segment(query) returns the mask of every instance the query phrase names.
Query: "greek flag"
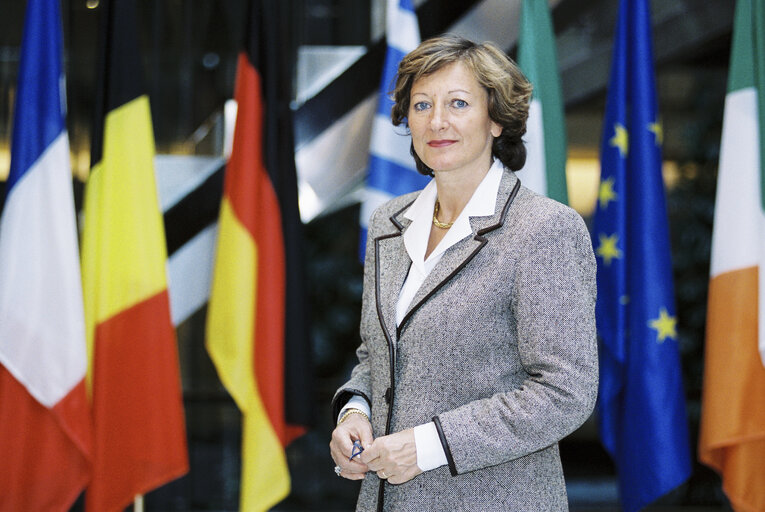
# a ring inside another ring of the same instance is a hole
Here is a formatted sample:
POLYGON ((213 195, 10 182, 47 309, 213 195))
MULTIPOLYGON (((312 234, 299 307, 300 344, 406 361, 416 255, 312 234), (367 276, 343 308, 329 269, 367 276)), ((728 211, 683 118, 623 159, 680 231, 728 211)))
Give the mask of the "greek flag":
POLYGON ((423 188, 428 182, 430 178, 417 172, 414 160, 410 153, 411 139, 405 127, 393 127, 390 116, 393 103, 390 93, 395 85, 394 81, 399 63, 404 56, 415 48, 420 42, 418 21, 411 0, 388 0, 386 24, 387 49, 380 87, 378 105, 373 121, 370 146, 369 168, 360 219, 361 229, 360 258, 364 259, 368 221, 376 208, 390 198, 423 188))

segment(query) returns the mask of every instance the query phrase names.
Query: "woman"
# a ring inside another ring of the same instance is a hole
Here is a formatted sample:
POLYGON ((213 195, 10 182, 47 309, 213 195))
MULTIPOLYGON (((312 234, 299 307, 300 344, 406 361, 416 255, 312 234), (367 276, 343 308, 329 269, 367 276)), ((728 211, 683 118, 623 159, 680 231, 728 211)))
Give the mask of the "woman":
POLYGON ((531 86, 513 62, 490 42, 479 45, 454 36, 427 40, 400 62, 394 95, 393 124, 408 126, 418 170, 435 178, 421 191, 393 199, 376 210, 369 225, 363 293, 359 363, 332 401, 338 423, 329 446, 340 477, 363 480, 356 510, 424 511, 441 510, 567 510, 567 499, 557 443, 589 417, 597 394, 597 362, 594 315, 595 293, 595 263, 587 230, 580 216, 570 208, 526 190, 514 174, 525 162, 524 136, 531 86))

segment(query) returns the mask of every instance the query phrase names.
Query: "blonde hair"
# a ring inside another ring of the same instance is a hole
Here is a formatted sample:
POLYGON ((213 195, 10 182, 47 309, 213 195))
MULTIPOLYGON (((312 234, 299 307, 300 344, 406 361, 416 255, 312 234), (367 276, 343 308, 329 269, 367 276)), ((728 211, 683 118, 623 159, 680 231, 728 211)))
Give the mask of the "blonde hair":
MULTIPOLYGON (((393 94, 394 105, 391 112, 391 118, 395 127, 404 124, 408 129, 407 117, 410 105, 410 97, 412 86, 417 80, 455 62, 462 62, 473 74, 477 81, 488 92, 488 112, 491 119, 502 127, 502 133, 493 140, 492 154, 508 168, 514 171, 521 169, 526 161, 526 151, 522 139, 526 129, 532 86, 515 63, 491 41, 478 44, 458 36, 446 35, 426 40, 403 58, 399 65, 393 94)), ((433 171, 416 155, 413 144, 410 150, 416 162, 418 171, 423 174, 433 176, 433 171)))

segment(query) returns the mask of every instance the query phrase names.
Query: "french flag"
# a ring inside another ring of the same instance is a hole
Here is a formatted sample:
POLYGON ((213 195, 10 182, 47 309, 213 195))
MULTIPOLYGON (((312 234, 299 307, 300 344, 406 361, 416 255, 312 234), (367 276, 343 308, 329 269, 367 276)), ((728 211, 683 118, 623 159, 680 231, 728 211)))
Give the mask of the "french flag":
POLYGON ((86 344, 77 234, 65 116, 65 87, 62 59, 63 47, 59 0, 28 0, 21 55, 12 141, 11 166, 6 188, 7 196, 0 220, 0 458, 3 468, 0 484, 0 510, 68 510, 89 482, 92 429, 86 387, 86 344))

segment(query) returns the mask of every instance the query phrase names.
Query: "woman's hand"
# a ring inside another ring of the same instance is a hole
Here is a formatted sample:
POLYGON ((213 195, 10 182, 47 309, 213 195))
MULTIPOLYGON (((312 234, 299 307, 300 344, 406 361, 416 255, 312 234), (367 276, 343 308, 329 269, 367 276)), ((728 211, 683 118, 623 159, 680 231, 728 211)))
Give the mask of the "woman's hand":
POLYGON ((373 436, 371 424, 363 414, 351 414, 332 431, 330 446, 331 455, 336 465, 342 469, 338 476, 353 480, 363 479, 369 469, 366 464, 361 461, 361 457, 357 456, 350 460, 352 453, 354 441, 359 441, 365 450, 373 444, 373 436))
POLYGON ((417 455, 413 428, 375 439, 371 446, 367 447, 361 455, 361 461, 371 470, 377 472, 378 477, 386 479, 393 484, 400 484, 410 480, 423 472, 417 465, 417 455))

